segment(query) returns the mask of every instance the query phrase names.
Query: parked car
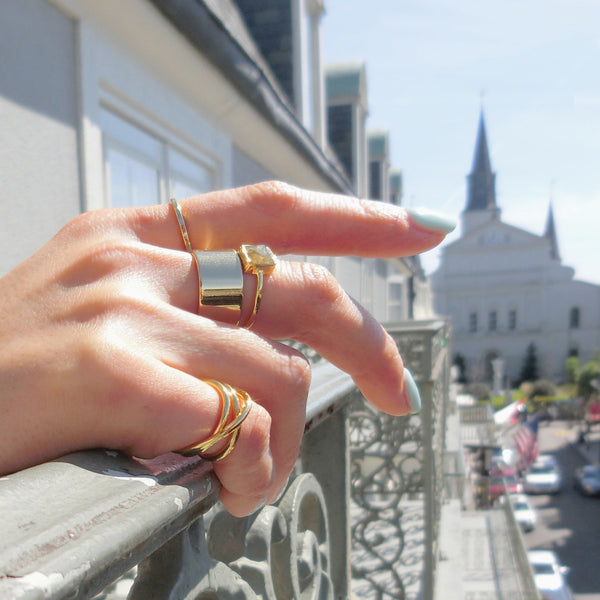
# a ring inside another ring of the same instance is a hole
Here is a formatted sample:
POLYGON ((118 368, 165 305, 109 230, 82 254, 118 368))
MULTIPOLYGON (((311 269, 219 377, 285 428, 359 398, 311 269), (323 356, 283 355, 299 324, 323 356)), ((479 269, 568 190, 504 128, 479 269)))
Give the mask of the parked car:
POLYGON ((589 496, 600 495, 600 465, 587 464, 577 469, 574 474, 574 486, 581 494, 589 496))
POLYGON ((525 493, 530 494, 555 494, 561 492, 563 480, 562 474, 555 458, 550 455, 540 455, 532 465, 528 469, 525 475, 523 485, 525 493))
POLYGON ((531 505, 526 495, 520 494, 511 495, 510 499, 514 514, 517 522, 525 532, 533 531, 537 522, 537 514, 535 510, 531 505))
POLYGON ((508 470, 500 474, 492 475, 490 479, 489 488, 489 492, 490 500, 494 501, 504 493, 505 489, 510 494, 520 494, 524 491, 522 485, 515 472, 511 470, 508 470))
POLYGON ((536 586, 540 592, 543 600, 573 600, 573 594, 566 580, 569 568, 560 564, 557 556, 554 552, 546 550, 531 550, 527 553, 534 572, 534 578, 536 586))

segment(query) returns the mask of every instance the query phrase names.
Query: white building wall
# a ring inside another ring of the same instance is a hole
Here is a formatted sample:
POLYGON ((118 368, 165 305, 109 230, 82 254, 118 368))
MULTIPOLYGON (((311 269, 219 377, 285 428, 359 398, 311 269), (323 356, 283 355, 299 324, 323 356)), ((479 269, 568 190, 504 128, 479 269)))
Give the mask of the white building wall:
POLYGON ((66 221, 80 212, 80 182, 78 136, 78 114, 76 80, 76 31, 74 22, 66 15, 42 0, 24 0, 20 2, 0 2, 0 126, 2 133, 0 148, 0 179, 2 186, 0 205, 2 209, 0 271, 2 275, 43 245, 66 221))
POLYGON ((432 277, 436 312, 453 318, 453 351, 464 356, 468 366, 468 376, 474 380, 485 380, 489 375, 489 357, 494 353, 505 360, 505 371, 512 381, 519 377, 528 345, 533 342, 536 347, 540 376, 560 381, 564 375, 565 361, 571 351, 576 350, 582 362, 589 360, 600 347, 600 286, 573 280, 573 270, 551 259, 549 240, 495 220, 470 232, 444 250, 440 268, 432 277), (571 308, 578 306, 582 321, 577 329, 570 328, 569 317, 571 308), (490 332, 489 323, 491 311, 496 312, 496 329, 490 332), (470 331, 472 314, 477 314, 477 331, 470 331), (515 311, 516 321, 514 329, 510 328, 511 311, 515 311))

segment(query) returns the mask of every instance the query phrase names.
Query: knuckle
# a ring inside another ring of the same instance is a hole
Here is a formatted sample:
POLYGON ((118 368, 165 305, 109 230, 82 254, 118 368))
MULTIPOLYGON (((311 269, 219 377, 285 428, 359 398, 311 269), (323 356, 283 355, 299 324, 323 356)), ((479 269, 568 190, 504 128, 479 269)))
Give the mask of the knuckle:
POLYGON ((62 239, 66 238, 67 242, 74 242, 83 243, 94 240, 105 238, 112 229, 115 224, 115 219, 117 212, 113 209, 99 209, 101 210, 86 211, 74 217, 63 226, 57 234, 58 239, 62 239))
POLYGON ((131 286, 119 281, 107 281, 90 289, 83 293, 79 306, 71 309, 67 319, 78 323, 81 327, 85 326, 85 331, 89 338, 98 342, 105 342, 111 339, 117 339, 120 332, 128 336, 131 332, 131 324, 139 322, 145 314, 156 319, 160 313, 160 305, 152 300, 151 296, 144 293, 144 289, 137 286, 131 286))
POLYGON ((100 265, 104 265, 113 270, 120 270, 131 267, 133 265, 138 264, 140 259, 144 257, 144 250, 141 244, 125 239, 119 239, 117 240, 109 240, 95 246, 90 251, 88 255, 90 259, 95 261, 100 265))
POLYGON ((118 273, 123 273, 148 262, 147 250, 140 243, 125 239, 108 239, 100 241, 86 241, 78 250, 71 262, 61 273, 61 280, 65 287, 74 288, 88 288, 92 284, 100 284, 113 277, 118 273))
POLYGON ((99 211, 87 211, 89 212, 84 212, 76 216, 63 226, 58 235, 61 236, 70 236, 75 238, 88 236, 94 230, 97 225, 98 215, 99 211))
POLYGON ((251 194, 254 201, 262 203, 265 210, 281 209, 283 204, 287 205, 285 210, 290 209, 299 201, 303 193, 301 189, 282 181, 272 180, 258 183, 250 186, 251 194))
POLYGON ((290 356, 288 364, 288 373, 287 390, 295 402, 299 399, 306 398, 310 387, 312 373, 309 361, 302 353, 294 351, 290 356))
MULTIPOLYGON (((327 268, 313 263, 300 263, 300 275, 301 279, 300 284, 302 288, 306 290, 310 297, 312 303, 323 308, 339 303, 346 294, 339 283, 327 268)), ((318 314, 320 309, 313 311, 318 314)))
POLYGON ((261 194, 268 197, 285 198, 292 196, 296 196, 300 190, 291 184, 278 180, 271 180, 258 183, 253 187, 261 194))

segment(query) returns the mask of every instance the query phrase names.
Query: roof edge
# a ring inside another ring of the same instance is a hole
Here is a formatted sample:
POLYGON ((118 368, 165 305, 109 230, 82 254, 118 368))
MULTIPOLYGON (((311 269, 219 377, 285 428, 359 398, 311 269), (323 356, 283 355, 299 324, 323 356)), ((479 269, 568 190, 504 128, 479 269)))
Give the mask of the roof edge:
POLYGON ((354 195, 350 181, 346 177, 332 162, 300 122, 289 106, 287 101, 275 87, 271 79, 265 72, 265 67, 258 64, 232 35, 219 15, 203 0, 148 0, 196 49, 219 69, 230 82, 256 110, 270 122, 273 126, 334 188, 341 192, 354 195))

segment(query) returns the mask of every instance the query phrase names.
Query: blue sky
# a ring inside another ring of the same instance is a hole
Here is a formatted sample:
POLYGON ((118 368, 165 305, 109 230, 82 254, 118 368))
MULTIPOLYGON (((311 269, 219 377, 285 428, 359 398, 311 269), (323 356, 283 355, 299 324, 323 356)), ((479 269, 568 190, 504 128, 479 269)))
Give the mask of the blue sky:
MULTIPOLYGON (((366 63, 369 104, 368 129, 389 129, 392 166, 403 170, 406 205, 425 206, 458 216, 464 207, 466 175, 470 172, 480 108, 484 109, 492 166, 496 174, 497 199, 504 221, 541 235, 543 231, 549 202, 552 197, 562 263, 576 268, 576 278, 600 284, 600 0, 368 0, 325 0, 322 38, 324 63, 362 60, 366 63)), ((424 264, 430 272, 437 265, 437 250, 424 255, 424 264)))

